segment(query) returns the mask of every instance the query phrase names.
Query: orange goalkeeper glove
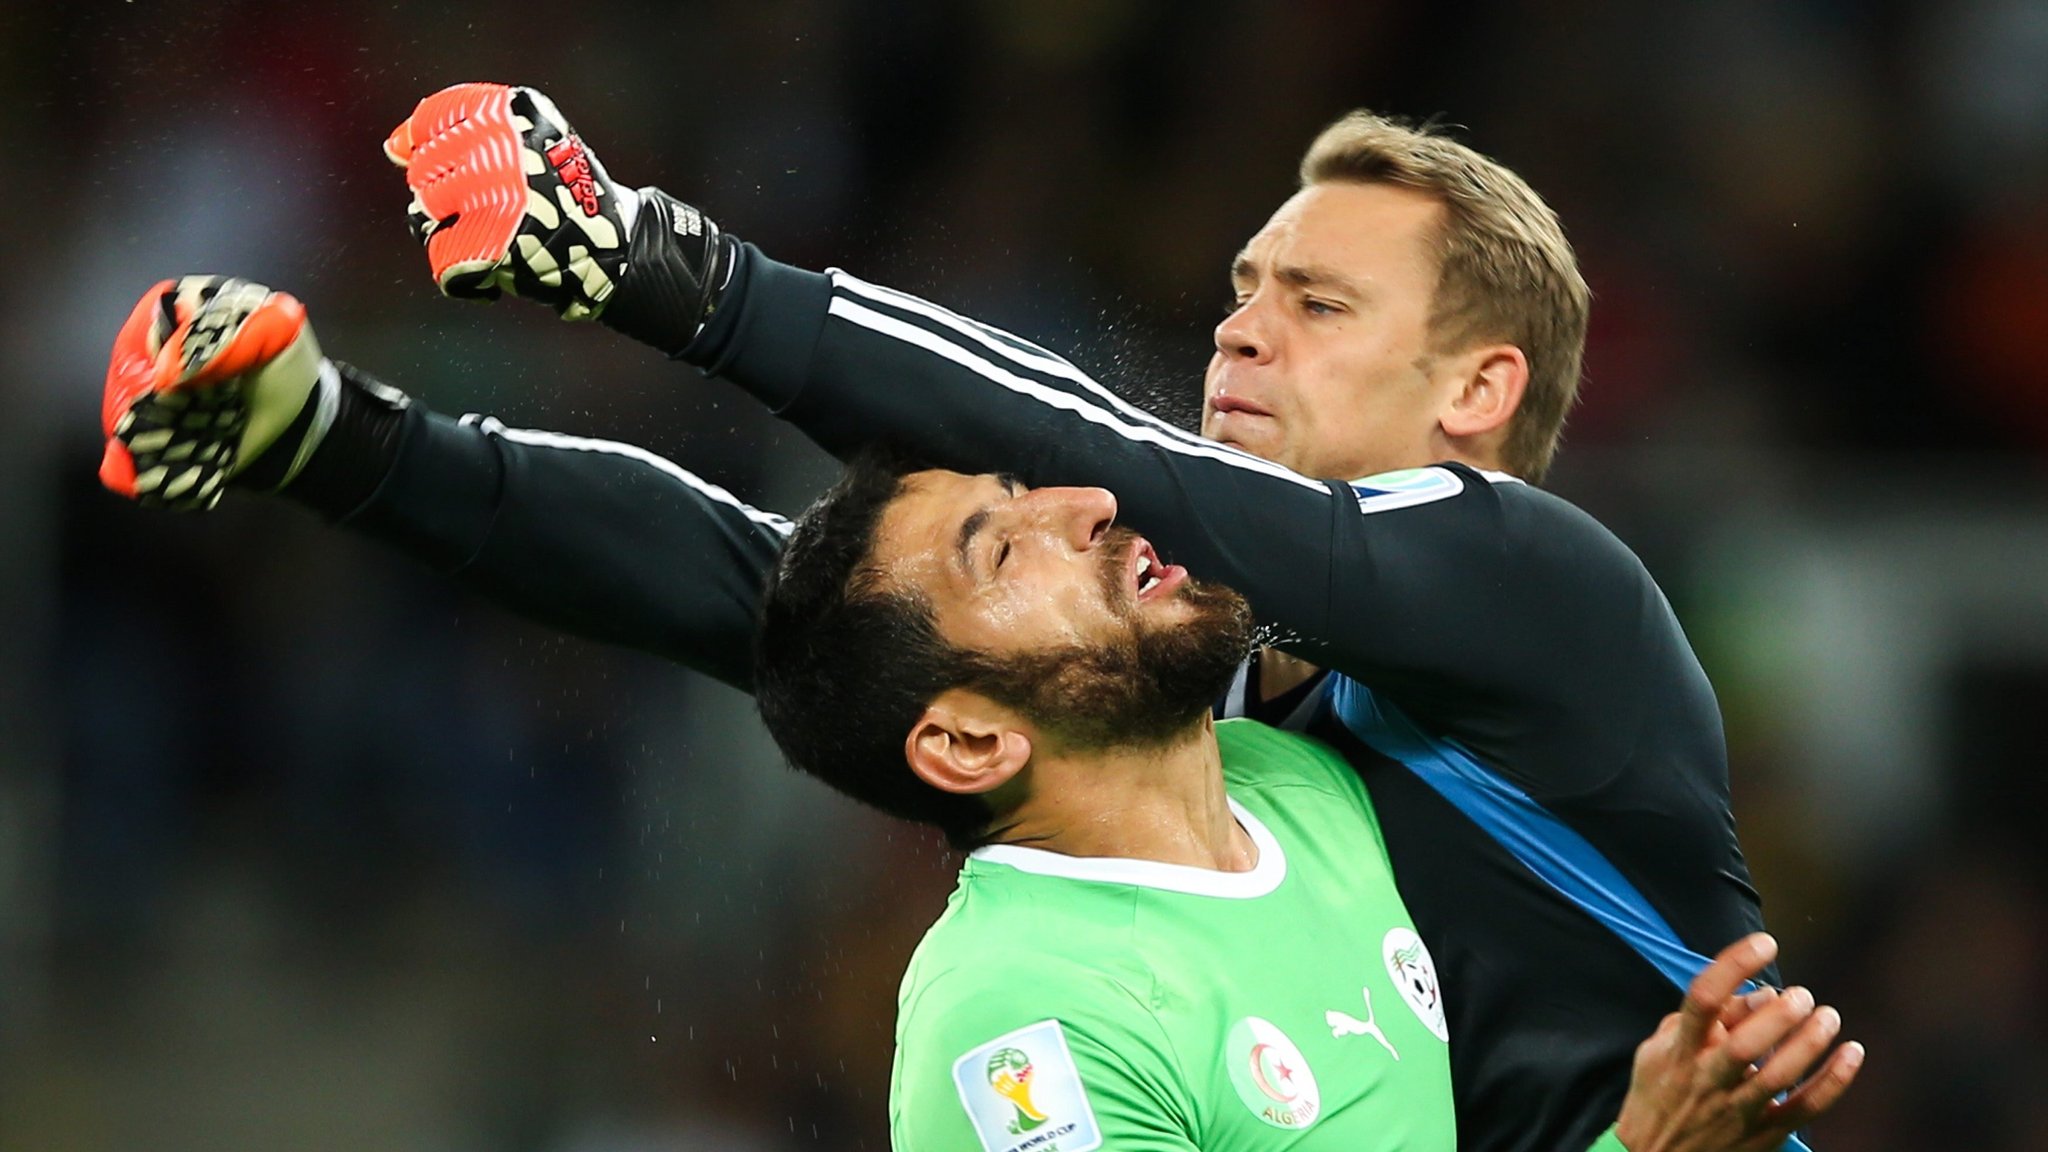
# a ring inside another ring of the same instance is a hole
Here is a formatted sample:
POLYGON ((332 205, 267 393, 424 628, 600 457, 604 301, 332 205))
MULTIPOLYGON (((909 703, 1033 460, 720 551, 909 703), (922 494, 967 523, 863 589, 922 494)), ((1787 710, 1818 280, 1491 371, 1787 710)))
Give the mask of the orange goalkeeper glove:
POLYGON ((213 276, 190 276, 154 285, 142 297, 114 341, 103 398, 102 421, 107 440, 99 475, 106 488, 146 505, 209 510, 219 501, 224 485, 268 452, 286 453, 265 470, 280 488, 298 474, 335 420, 341 382, 334 366, 323 356, 301 303, 291 296, 245 280, 213 276))
POLYGON ((568 320, 594 319, 675 356, 702 330, 732 269, 736 242, 695 209, 651 187, 636 191, 618 186, 548 97, 530 88, 472 82, 449 87, 424 99, 384 142, 387 157, 404 169, 412 197, 407 214, 415 236, 424 244, 435 281, 448 296, 493 299, 505 292, 546 305, 568 320))

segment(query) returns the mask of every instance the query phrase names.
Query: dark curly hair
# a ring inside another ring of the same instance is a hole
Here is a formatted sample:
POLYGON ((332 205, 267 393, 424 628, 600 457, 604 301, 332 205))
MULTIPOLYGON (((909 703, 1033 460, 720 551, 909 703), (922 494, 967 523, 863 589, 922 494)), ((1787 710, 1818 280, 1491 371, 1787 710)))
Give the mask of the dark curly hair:
POLYGON ((802 515, 768 578, 756 640, 755 698, 764 721, 790 763, 851 797, 899 817, 937 826, 955 848, 970 849, 983 843, 991 812, 980 797, 946 792, 925 783, 908 767, 902 750, 907 734, 932 699, 949 687, 974 679, 978 659, 941 639, 929 603, 912 591, 890 586, 871 564, 875 538, 884 510, 903 489, 904 478, 924 466, 900 455, 872 450, 853 460, 840 480, 802 515))

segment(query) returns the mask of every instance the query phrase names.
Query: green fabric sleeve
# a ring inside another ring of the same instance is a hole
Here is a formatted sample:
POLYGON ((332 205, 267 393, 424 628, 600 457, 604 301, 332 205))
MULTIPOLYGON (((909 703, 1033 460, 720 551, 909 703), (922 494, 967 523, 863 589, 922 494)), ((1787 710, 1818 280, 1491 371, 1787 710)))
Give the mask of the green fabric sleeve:
POLYGON ((1139 1152, 1197 1152, 1189 1099, 1162 1030, 1140 999, 1100 972, 1079 972, 1040 962, 978 971, 952 970, 922 985, 902 1006, 890 1107, 892 1146, 898 1152, 1020 1152, 1047 1147, 1076 1152, 1098 1147, 1139 1152))

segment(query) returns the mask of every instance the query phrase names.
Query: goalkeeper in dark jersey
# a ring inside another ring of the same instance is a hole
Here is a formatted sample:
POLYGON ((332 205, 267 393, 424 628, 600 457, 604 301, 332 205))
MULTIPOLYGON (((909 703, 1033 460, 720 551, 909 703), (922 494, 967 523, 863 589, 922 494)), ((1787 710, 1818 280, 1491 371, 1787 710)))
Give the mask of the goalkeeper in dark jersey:
MULTIPOLYGON (((544 100, 479 85, 430 98, 392 140, 393 154, 412 163, 416 218, 444 287, 456 295, 511 291, 588 315, 750 386, 832 449, 887 439, 964 468, 1006 467, 1035 482, 1108 482, 1169 556, 1245 589, 1261 616, 1304 638, 1288 647, 1338 673, 1303 677, 1303 666, 1268 652, 1232 686, 1233 713, 1276 703, 1342 749, 1373 793, 1406 901, 1442 975, 1465 1147, 1579 1148, 1617 1113, 1631 1049, 1711 951, 1759 922, 1727 812, 1725 759, 1712 697, 1661 596, 1626 549, 1583 515, 1497 471, 1540 475, 1576 379, 1584 296, 1553 220, 1516 178, 1453 144, 1368 120, 1344 121, 1312 150, 1304 189, 1248 247, 1235 272, 1242 306, 1220 330, 1204 430, 1319 475, 1347 477, 1445 459, 1457 464, 1329 484, 1172 429, 1126 406, 1045 351, 887 289, 778 266, 656 190, 621 193, 544 100), (1502 316, 1487 300, 1548 287, 1560 315, 1502 316), (1535 268, 1535 287, 1495 273, 1535 268)), ((435 561, 511 604, 591 635, 657 649, 743 686, 756 587, 787 526, 636 448, 471 423, 458 426, 342 373, 324 374, 267 423, 281 449, 202 460, 155 411, 163 380, 110 392, 108 481, 120 491, 174 502, 218 495, 217 474, 274 487, 435 561)))

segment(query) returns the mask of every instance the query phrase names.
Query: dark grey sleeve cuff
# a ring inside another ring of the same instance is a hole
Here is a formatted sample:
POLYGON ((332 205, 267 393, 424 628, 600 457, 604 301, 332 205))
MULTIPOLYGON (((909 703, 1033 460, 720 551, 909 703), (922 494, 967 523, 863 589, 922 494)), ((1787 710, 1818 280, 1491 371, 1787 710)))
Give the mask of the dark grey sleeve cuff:
POLYGON ((751 244, 742 244, 733 275, 720 306, 703 333, 687 349, 682 358, 711 374, 733 380, 778 412, 794 401, 808 382, 816 349, 824 332, 833 290, 828 276, 775 261, 751 244))

